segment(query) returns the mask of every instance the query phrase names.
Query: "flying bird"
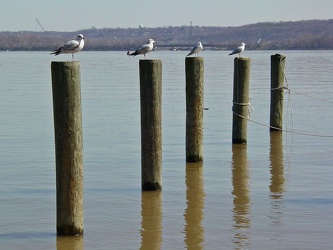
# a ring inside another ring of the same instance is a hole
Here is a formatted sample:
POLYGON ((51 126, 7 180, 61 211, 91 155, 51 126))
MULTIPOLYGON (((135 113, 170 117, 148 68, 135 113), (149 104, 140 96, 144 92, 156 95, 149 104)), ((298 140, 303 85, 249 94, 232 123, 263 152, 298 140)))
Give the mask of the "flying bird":
POLYGON ((245 46, 246 44, 243 42, 241 43, 243 44, 229 54, 230 55, 239 54, 239 58, 241 53, 243 50, 244 52, 245 46))
POLYGON ((85 39, 82 34, 78 34, 76 40, 73 40, 69 41, 61 47, 56 50, 52 51, 53 52, 49 54, 55 54, 55 56, 59 55, 60 54, 72 54, 72 58, 74 61, 74 53, 81 51, 84 46, 84 39, 85 39))
POLYGON ((189 56, 193 54, 195 54, 196 57, 196 54, 200 52, 203 48, 202 44, 200 43, 202 42, 199 42, 192 48, 191 52, 186 56, 189 56))
POLYGON ((131 56, 135 56, 141 54, 143 54, 145 59, 146 59, 146 53, 147 53, 153 50, 153 43, 155 42, 154 40, 150 38, 150 40, 149 38, 147 44, 142 45, 139 49, 132 53, 128 52, 127 51, 127 55, 131 56))

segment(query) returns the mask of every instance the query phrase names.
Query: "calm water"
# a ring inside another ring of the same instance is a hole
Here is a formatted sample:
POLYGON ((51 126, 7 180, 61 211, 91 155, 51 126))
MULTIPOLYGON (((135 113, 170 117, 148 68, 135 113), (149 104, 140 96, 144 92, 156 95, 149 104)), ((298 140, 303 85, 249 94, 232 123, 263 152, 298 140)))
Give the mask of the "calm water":
POLYGON ((0 249, 251 249, 331 249, 333 226, 333 168, 333 138, 320 135, 332 135, 333 107, 333 51, 245 51, 244 56, 251 58, 251 73, 250 90, 254 111, 250 114, 253 121, 248 124, 248 145, 231 145, 233 57, 229 57, 225 51, 204 51, 200 54, 205 60, 205 107, 209 108, 204 114, 204 162, 200 164, 185 164, 185 52, 154 51, 147 57, 163 60, 163 192, 141 192, 140 137, 140 116, 138 58, 128 58, 125 52, 82 52, 75 56, 81 64, 82 109, 83 115, 85 194, 84 237, 56 237, 55 222, 55 167, 52 99, 50 64, 52 60, 71 60, 71 55, 62 55, 55 58, 44 52, 0 52, 0 249), (270 55, 277 53, 286 54, 286 73, 291 94, 285 96, 285 129, 314 136, 287 133, 271 134, 266 126, 269 122, 270 82, 270 55))

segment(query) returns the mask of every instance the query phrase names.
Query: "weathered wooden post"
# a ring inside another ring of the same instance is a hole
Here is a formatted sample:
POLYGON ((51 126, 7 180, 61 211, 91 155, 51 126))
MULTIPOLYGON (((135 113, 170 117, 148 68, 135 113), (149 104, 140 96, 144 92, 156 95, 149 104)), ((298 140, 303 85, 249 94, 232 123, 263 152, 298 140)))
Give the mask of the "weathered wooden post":
POLYGON ((140 60, 139 64, 140 72, 140 92, 141 114, 141 170, 142 190, 158 190, 162 189, 162 120, 161 108, 162 98, 162 64, 161 60, 140 60))
POLYGON ((201 57, 186 57, 185 61, 186 81, 186 162, 199 162, 203 160, 203 119, 204 97, 204 59, 201 57))
POLYGON ((232 144, 247 144, 247 125, 248 111, 250 103, 249 89, 250 71, 250 59, 246 58, 236 57, 234 60, 234 74, 233 97, 233 117, 232 140, 232 144))
POLYGON ((270 131, 282 131, 283 112, 284 96, 284 81, 285 73, 284 75, 285 61, 286 57, 280 54, 271 55, 271 91, 270 114, 270 131))
POLYGON ((57 235, 61 236, 79 235, 83 233, 83 170, 82 121, 80 79, 80 64, 76 61, 71 62, 51 62, 53 100, 54 122, 55 143, 56 165, 56 195, 57 217, 57 235))

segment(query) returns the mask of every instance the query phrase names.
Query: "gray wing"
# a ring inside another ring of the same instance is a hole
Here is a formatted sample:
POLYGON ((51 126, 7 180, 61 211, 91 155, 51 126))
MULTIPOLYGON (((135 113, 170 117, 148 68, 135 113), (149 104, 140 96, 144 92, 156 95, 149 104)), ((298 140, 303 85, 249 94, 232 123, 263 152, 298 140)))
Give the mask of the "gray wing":
POLYGON ((79 43, 79 42, 75 40, 72 40, 68 42, 60 49, 63 51, 72 51, 78 48, 80 44, 79 43))
POLYGON ((144 44, 146 45, 142 45, 138 50, 139 55, 140 54, 144 54, 148 52, 150 50, 150 46, 148 44, 144 44))
POLYGON ((191 55, 197 52, 195 51, 199 48, 197 47, 199 46, 195 45, 187 56, 191 55))
POLYGON ((241 52, 242 51, 242 47, 238 47, 238 48, 231 52, 229 55, 237 54, 241 52))

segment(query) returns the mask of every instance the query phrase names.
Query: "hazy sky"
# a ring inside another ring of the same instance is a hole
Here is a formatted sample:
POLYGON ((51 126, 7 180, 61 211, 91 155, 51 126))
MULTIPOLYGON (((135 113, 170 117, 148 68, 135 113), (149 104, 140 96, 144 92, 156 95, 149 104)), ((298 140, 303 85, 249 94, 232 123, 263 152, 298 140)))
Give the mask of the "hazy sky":
POLYGON ((191 21, 193 26, 238 26, 253 23, 271 21, 293 21, 315 19, 333 19, 333 0, 327 0, 214 0, 124 0, 12 0, 1 0, 0 7, 0 31, 42 31, 37 23, 36 17, 47 31, 74 31, 94 27, 98 28, 137 27, 141 24, 146 27, 180 26, 189 25, 191 21))

